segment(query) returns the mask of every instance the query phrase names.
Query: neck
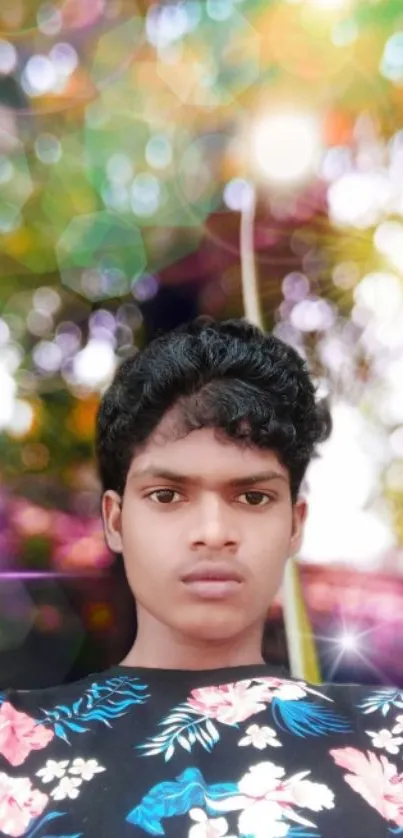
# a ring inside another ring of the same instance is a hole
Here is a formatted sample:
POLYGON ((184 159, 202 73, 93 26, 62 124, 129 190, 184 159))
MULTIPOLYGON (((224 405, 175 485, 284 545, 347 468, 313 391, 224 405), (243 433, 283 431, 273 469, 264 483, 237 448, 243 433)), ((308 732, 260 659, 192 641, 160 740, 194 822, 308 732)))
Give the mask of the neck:
POLYGON ((225 668, 264 663, 262 652, 262 628, 260 624, 252 627, 241 635, 223 640, 214 640, 184 635, 161 624, 149 615, 147 620, 142 620, 139 613, 137 636, 133 646, 121 665, 162 669, 203 670, 225 668))

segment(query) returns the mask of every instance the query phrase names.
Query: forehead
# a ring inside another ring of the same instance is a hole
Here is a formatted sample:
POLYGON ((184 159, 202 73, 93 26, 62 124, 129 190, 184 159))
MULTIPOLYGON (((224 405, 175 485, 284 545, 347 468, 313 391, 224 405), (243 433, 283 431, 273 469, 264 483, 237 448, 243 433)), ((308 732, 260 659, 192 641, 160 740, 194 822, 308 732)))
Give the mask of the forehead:
POLYGON ((274 451, 238 443, 230 439, 216 429, 206 428, 185 433, 178 430, 174 417, 168 415, 149 438, 146 444, 133 458, 129 474, 159 468, 178 472, 185 477, 224 482, 266 471, 276 471, 288 479, 287 469, 282 465, 274 451))

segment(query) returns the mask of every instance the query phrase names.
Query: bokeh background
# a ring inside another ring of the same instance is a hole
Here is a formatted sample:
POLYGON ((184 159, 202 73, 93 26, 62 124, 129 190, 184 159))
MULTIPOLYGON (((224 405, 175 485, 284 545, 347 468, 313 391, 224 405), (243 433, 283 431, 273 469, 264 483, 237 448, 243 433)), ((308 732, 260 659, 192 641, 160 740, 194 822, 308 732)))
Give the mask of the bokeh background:
MULTIPOLYGON (((299 565, 323 679, 403 684, 403 8, 401 0, 184 0, 160 3, 147 0, 0 0, 0 686, 32 687, 66 681, 119 661, 128 649, 133 633, 133 605, 120 563, 105 550, 99 518, 99 487, 92 460, 94 421, 99 397, 120 361, 156 334, 200 313, 221 317, 243 315, 239 228, 254 206, 253 240, 264 326, 294 346, 308 361, 320 394, 330 399, 335 431, 309 469, 306 488, 312 509, 299 565)), ((269 615, 266 646, 268 659, 288 665, 280 598, 269 615)))

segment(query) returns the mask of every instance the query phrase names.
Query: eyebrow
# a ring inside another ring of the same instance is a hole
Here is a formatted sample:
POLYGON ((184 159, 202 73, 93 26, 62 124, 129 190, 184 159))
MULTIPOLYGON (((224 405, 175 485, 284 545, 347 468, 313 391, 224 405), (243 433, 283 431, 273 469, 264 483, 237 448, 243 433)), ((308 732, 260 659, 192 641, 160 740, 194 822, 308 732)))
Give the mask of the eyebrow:
MULTIPOLYGON (((166 468, 152 467, 152 466, 141 470, 132 472, 133 479, 142 479, 150 477, 163 479, 183 484, 195 484, 200 483, 200 478, 196 476, 184 475, 166 468)), ((223 481, 233 486, 255 485, 262 482, 267 482, 278 479, 288 482, 287 478, 283 473, 273 470, 269 470, 239 477, 228 481, 223 481)))

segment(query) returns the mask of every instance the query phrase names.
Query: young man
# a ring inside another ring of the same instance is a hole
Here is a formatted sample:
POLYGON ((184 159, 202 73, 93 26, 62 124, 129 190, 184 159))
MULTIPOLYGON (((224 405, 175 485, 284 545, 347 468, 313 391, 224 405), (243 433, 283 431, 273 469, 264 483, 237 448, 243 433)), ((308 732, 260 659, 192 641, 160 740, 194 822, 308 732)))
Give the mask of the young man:
POLYGON ((124 556, 127 577, 136 600, 138 627, 134 644, 122 664, 68 686, 24 693, 11 691, 0 698, 0 835, 69 838, 141 838, 163 834, 171 838, 311 838, 383 838, 403 832, 403 779, 400 750, 403 742, 402 694, 391 688, 372 690, 363 687, 315 686, 287 677, 264 663, 260 648, 267 609, 280 583, 286 559, 299 551, 307 509, 299 487, 317 443, 326 438, 330 427, 325 411, 315 402, 315 391, 303 361, 293 349, 241 321, 216 322, 201 320, 158 339, 122 364, 100 407, 97 448, 103 491, 103 514, 108 545, 124 556))

